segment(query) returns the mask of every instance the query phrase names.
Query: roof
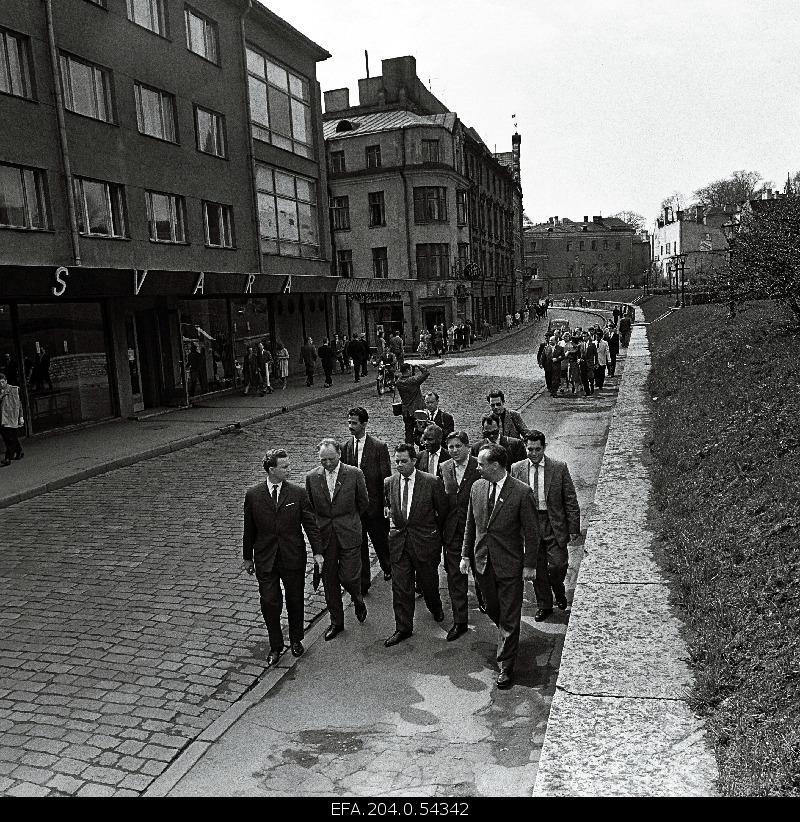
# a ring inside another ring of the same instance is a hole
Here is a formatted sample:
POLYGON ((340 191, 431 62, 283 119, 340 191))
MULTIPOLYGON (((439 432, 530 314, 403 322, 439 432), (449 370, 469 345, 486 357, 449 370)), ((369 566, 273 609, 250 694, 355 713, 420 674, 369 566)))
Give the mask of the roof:
POLYGON ((638 233, 636 227, 627 223, 619 218, 613 217, 603 217, 597 221, 591 220, 586 223, 573 221, 568 218, 563 218, 557 223, 544 223, 525 225, 523 232, 539 234, 547 233, 558 234, 575 234, 609 232, 631 232, 638 233), (585 224, 588 231, 582 231, 585 224))
POLYGON ((261 0, 254 0, 252 10, 254 14, 270 27, 276 27, 283 30, 286 34, 293 38, 310 52, 317 62, 328 59, 332 56, 327 50, 309 38, 286 21, 266 7, 261 0))
POLYGON ((323 123, 323 131, 325 140, 361 134, 368 134, 392 130, 412 126, 439 126, 451 132, 455 129, 456 114, 452 112, 430 115, 420 115, 404 110, 396 110, 370 114, 345 117, 338 119, 328 120, 323 123), (337 127, 343 120, 353 125, 352 129, 337 131, 337 127))

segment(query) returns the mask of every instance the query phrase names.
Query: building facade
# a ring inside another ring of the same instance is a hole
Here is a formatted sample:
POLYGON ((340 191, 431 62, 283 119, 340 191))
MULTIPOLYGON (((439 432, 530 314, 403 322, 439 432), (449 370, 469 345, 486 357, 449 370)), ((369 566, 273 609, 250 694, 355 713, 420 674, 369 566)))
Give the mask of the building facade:
POLYGON ((316 63, 331 55, 259 4, 228 0, 57 0, 8 0, 0 5, 0 276, 0 358, 17 377, 25 400, 27 434, 188 402, 190 394, 230 389, 241 383, 241 368, 248 345, 286 343, 296 367, 303 334, 318 337, 330 332, 336 282, 331 276, 325 157, 316 63))
POLYGON ((350 293, 339 300, 339 328, 366 332, 371 341, 379 328, 401 332, 407 344, 415 343, 422 328, 469 321, 478 327, 485 316, 494 325, 513 304, 512 279, 514 268, 514 196, 521 202, 521 189, 511 170, 494 158, 475 131, 467 127, 425 88, 418 77, 413 56, 383 60, 381 76, 359 80, 360 105, 351 107, 347 88, 325 92, 324 133, 328 151, 330 217, 335 273, 350 280, 350 293))
POLYGON ((593 216, 591 220, 586 215, 580 223, 556 216, 541 224, 529 224, 524 227, 525 269, 534 282, 546 283, 547 293, 589 291, 644 285, 650 263, 650 244, 647 236, 618 218, 593 216))

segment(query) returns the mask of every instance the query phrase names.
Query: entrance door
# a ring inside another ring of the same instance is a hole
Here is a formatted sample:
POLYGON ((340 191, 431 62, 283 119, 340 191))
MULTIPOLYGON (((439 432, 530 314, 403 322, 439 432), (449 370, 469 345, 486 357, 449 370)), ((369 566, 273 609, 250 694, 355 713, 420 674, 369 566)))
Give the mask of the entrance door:
POLYGON ((424 321, 424 325, 427 330, 432 333, 435 325, 445 325, 445 311, 443 307, 435 307, 433 308, 426 308, 423 313, 424 321))
POLYGON ((130 374, 133 412, 138 412, 143 410, 145 406, 142 386, 141 363, 135 317, 131 314, 127 314, 125 318, 127 349, 127 358, 130 374))

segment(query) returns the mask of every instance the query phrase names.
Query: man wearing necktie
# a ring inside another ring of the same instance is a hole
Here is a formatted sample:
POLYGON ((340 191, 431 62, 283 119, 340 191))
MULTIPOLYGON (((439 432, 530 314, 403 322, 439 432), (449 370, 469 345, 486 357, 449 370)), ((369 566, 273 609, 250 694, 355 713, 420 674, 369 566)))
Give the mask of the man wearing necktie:
POLYGON ((443 432, 441 428, 433 423, 429 423, 425 428, 422 435, 421 444, 424 450, 421 451, 417 459, 416 466, 418 469, 434 476, 441 476, 439 469, 440 464, 445 461, 448 457, 442 447, 442 440, 443 432))
POLYGON ((363 623, 368 614, 361 590, 361 545, 362 529, 361 516, 369 509, 369 498, 362 470, 341 462, 341 444, 333 438, 324 438, 319 445, 319 457, 321 465, 306 474, 306 490, 315 514, 321 537, 321 548, 313 556, 320 567, 331 624, 323 636, 327 642, 344 630, 344 617, 341 588, 345 588, 352 598, 357 619, 363 623))
POLYGON ((267 477, 266 483, 260 483, 247 490, 244 501, 243 568, 250 574, 255 573, 259 587, 261 610, 267 629, 270 645, 267 662, 270 666, 277 663, 285 647, 280 618, 283 606, 281 582, 285 591, 291 653, 296 657, 303 655, 305 573, 307 558, 303 530, 314 554, 321 551, 321 539, 315 516, 305 489, 288 481, 291 461, 284 449, 274 449, 267 452, 263 462, 267 477))
POLYGON ((413 445, 402 443, 395 448, 395 464, 399 472, 384 481, 386 513, 390 520, 389 547, 392 566, 392 589, 396 631, 384 642, 388 648, 410 637, 413 632, 415 603, 414 588, 415 577, 421 588, 427 606, 436 622, 443 622, 444 616, 438 585, 438 567, 442 550, 442 529, 447 516, 449 505, 441 480, 415 468, 416 453, 413 445))
POLYGON ((535 430, 527 433, 525 442, 528 458, 512 465, 512 476, 530 486, 534 491, 541 542, 535 585, 537 604, 536 621, 542 621, 552 614, 554 601, 564 611, 568 606, 564 583, 568 567, 568 543, 580 535, 580 508, 567 464, 545 456, 545 434, 535 430))
POLYGON ((505 449, 495 444, 482 446, 477 457, 481 478, 472 485, 462 548, 461 573, 466 575, 470 568, 470 560, 474 558, 478 582, 485 600, 487 613, 499 630, 496 660, 499 670, 497 688, 506 689, 514 685, 514 669, 518 652, 524 580, 535 580, 539 542, 539 532, 532 490, 507 473, 508 457, 505 449))

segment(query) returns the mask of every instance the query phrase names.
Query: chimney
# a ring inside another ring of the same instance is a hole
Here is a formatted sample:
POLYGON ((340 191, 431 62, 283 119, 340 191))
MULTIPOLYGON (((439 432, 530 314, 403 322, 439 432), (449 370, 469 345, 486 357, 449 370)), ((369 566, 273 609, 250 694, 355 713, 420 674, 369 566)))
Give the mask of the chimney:
POLYGON ((583 221, 584 223, 588 223, 588 215, 584 215, 583 217, 583 221))
POLYGON ((670 207, 668 206, 664 206, 663 212, 664 220, 665 224, 669 222, 669 217, 670 207))
POLYGON ((592 218, 592 222, 595 223, 599 223, 602 221, 602 217, 599 215, 594 215, 592 218))
POLYGON ((554 224, 558 224, 559 222, 559 217, 556 215, 554 218, 554 224))
POLYGON ((684 211, 682 210, 678 210, 677 213, 677 219, 678 221, 682 221, 684 216, 684 211))
POLYGON ((350 106, 349 99, 349 88, 342 88, 326 91, 324 93, 325 113, 347 110, 350 106))

